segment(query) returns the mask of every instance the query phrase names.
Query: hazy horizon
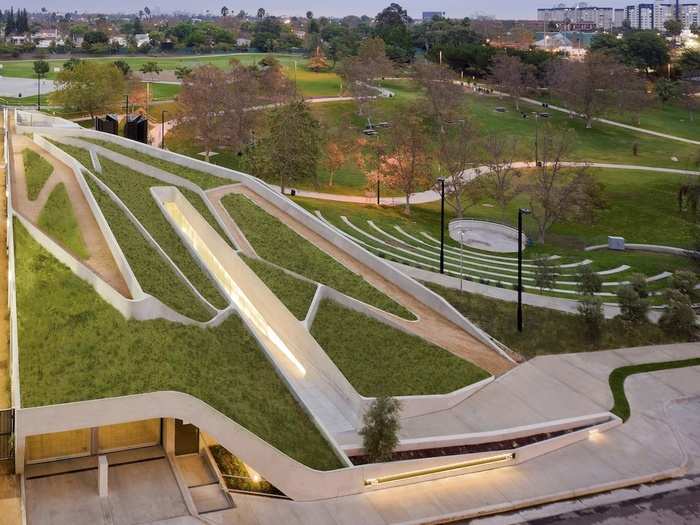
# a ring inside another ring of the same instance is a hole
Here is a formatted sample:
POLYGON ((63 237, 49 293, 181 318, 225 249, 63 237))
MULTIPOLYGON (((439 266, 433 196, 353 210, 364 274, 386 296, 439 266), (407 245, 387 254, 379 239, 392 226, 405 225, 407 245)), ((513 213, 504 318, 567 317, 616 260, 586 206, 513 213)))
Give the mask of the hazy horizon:
MULTIPOLYGON (((57 0, 50 2, 29 0, 22 2, 14 8, 22 7, 32 11, 38 11, 43 7, 50 11, 72 11, 98 13, 136 12, 147 5, 155 14, 158 9, 167 13, 182 11, 198 14, 210 10, 212 14, 218 14, 222 6, 227 6, 234 14, 242 9, 249 13, 255 13, 260 6, 273 15, 303 15, 310 9, 316 16, 375 15, 390 3, 373 0, 361 0, 354 2, 349 6, 343 2, 326 2, 319 0, 309 0, 305 2, 276 0, 260 0, 256 2, 249 0, 243 4, 223 1, 208 1, 198 2, 199 9, 193 9, 192 2, 185 0, 177 0, 148 2, 143 0, 124 0, 120 2, 114 2, 87 0, 57 0)), ((422 11, 445 11, 448 17, 456 18, 479 15, 488 15, 503 19, 528 19, 533 20, 537 18, 537 7, 551 7, 561 2, 553 1, 525 0, 428 0, 399 1, 412 18, 419 18, 422 11)), ((624 3, 613 1, 591 1, 588 5, 599 5, 603 7, 622 7, 624 3)))

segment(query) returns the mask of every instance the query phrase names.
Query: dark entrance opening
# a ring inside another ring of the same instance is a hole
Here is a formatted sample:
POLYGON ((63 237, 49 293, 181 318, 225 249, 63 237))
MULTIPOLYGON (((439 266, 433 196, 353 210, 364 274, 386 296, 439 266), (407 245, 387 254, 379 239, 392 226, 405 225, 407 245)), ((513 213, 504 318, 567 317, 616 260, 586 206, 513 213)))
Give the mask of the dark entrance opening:
POLYGON ((186 424, 181 421, 183 420, 175 419, 175 455, 182 455, 195 453, 199 453, 199 431, 197 427, 191 424, 186 424))

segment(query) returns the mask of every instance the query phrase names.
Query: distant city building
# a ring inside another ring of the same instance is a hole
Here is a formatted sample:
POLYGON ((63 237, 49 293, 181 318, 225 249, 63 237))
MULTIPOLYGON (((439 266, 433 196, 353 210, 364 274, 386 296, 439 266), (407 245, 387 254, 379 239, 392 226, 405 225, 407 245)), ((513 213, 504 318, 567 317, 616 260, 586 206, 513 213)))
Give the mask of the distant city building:
POLYGON ((626 18, 626 12, 624 8, 614 8, 614 13, 613 28, 621 28, 623 25, 626 18))
POLYGON ((580 59, 584 57, 586 53, 586 48, 590 41, 590 36, 585 36, 591 33, 584 33, 572 32, 560 33, 538 33, 534 45, 536 48, 555 53, 563 52, 568 54, 572 59, 580 59), (586 40, 586 44, 584 44, 584 37, 586 40))
POLYGON ((586 25, 595 29, 611 30, 614 25, 614 9, 611 7, 603 7, 589 6, 584 3, 579 3, 572 6, 566 6, 562 4, 552 8, 542 8, 538 9, 538 21, 569 25, 578 24, 582 27, 586 25))
POLYGON ((424 11, 426 12, 422 12, 422 21, 424 22, 431 21, 436 18, 443 18, 447 17, 445 12, 430 11, 424 11))
POLYGON ((695 24, 700 26, 700 4, 696 3, 682 3, 678 0, 672 1, 657 1, 654 3, 644 3, 627 6, 625 12, 625 18, 629 23, 630 27, 634 29, 642 29, 664 31, 667 20, 678 19, 681 23, 683 29, 689 29, 695 24))

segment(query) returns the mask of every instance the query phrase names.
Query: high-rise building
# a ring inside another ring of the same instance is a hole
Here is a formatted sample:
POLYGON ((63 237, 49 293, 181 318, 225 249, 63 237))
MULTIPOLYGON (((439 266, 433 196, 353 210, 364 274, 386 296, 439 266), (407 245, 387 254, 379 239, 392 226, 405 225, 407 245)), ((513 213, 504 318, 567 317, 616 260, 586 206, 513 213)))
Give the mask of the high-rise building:
POLYGON ((629 22, 630 26, 635 29, 654 29, 658 31, 664 31, 666 22, 672 19, 677 19, 681 22, 683 29, 690 29, 693 24, 700 24, 700 20, 699 15, 700 11, 699 4, 695 3, 680 3, 680 0, 658 0, 654 3, 647 3, 627 6, 625 10, 625 17, 629 22))
POLYGON ((568 23, 576 25, 590 23, 594 24, 596 29, 610 30, 613 28, 614 18, 614 10, 610 7, 603 7, 589 6, 585 3, 579 3, 569 7, 562 4, 552 8, 542 8, 538 9, 538 20, 544 22, 568 23))
POLYGON ((446 14, 445 12, 431 11, 425 11, 427 12, 422 12, 422 21, 425 22, 431 21, 436 18, 445 18, 446 14))

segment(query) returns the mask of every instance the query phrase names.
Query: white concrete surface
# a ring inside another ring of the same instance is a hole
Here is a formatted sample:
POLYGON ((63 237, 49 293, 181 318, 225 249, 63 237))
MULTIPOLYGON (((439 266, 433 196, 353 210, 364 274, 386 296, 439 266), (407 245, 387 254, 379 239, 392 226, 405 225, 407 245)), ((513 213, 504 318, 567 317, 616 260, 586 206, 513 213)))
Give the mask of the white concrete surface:
MULTIPOLYGON (((513 253, 518 251, 518 231, 511 227, 497 223, 485 221, 469 219, 457 219, 450 221, 448 226, 449 236, 455 241, 466 246, 492 252, 505 253, 513 253)), ((522 239, 522 244, 523 250, 527 245, 527 236, 523 234, 522 239)))
MULTIPOLYGON (((7 77, 3 75, 0 78, 0 97, 22 98, 26 99, 26 105, 36 105, 36 96, 39 89, 37 78, 27 78, 7 77), (30 97, 34 97, 33 101, 30 97)), ((42 95, 55 91, 56 87, 56 82, 52 80, 42 79, 40 84, 42 95)), ((0 70, 1 75, 3 70, 0 70)))

